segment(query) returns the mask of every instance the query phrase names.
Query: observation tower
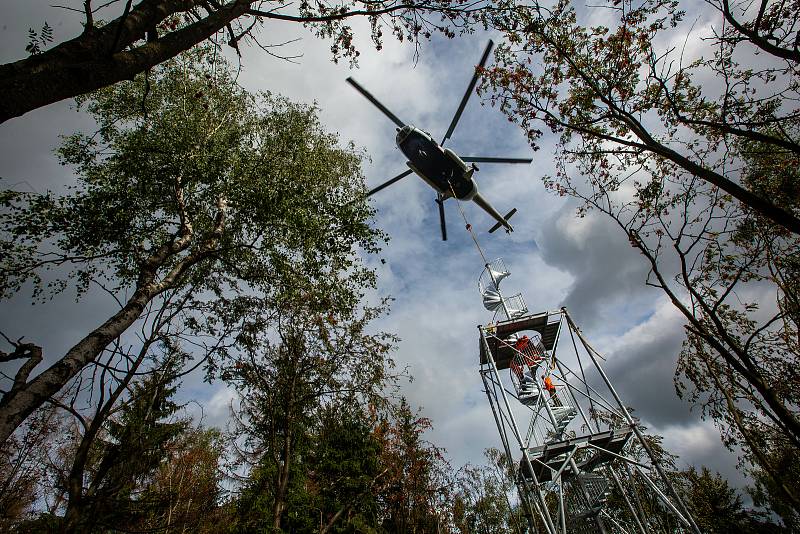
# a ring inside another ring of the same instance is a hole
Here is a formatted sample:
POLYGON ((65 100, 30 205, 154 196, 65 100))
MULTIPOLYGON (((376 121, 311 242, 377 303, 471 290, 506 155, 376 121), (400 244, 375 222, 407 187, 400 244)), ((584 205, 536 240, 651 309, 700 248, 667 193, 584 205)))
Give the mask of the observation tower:
POLYGON ((511 275, 501 258, 486 264, 478 283, 484 307, 495 315, 488 324, 479 326, 480 375, 531 532, 554 534, 593 532, 646 533, 662 531, 701 533, 662 467, 657 448, 647 438, 601 366, 602 357, 588 342, 565 309, 530 314, 520 293, 506 298, 500 290, 501 282, 511 275), (656 506, 669 514, 652 514, 656 506))

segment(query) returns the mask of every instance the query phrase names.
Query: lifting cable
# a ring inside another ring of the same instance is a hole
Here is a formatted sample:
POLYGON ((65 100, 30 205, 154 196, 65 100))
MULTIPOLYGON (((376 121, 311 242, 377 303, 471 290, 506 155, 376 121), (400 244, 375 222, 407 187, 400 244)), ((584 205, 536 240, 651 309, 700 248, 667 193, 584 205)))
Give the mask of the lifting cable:
MULTIPOLYGON (((483 261, 485 267, 489 267, 489 263, 479 243, 471 225, 468 220, 459 200, 456 196, 451 182, 448 181, 448 185, 450 186, 450 190, 453 197, 456 201, 459 211, 464 221, 466 230, 468 231, 483 261)), ((512 348, 513 351, 517 353, 522 354, 519 350, 504 341, 497 339, 505 345, 512 348)), ((550 370, 546 367, 546 373, 548 377, 550 374, 550 370)))
MULTIPOLYGON (((464 221, 466 230, 468 231, 484 263, 485 268, 486 267, 490 266, 473 230, 472 226, 467 219, 466 215, 456 195, 451 182, 448 181, 451 193, 454 199, 456 199, 456 204, 464 221)), ((550 366, 545 366, 545 375, 550 376, 552 370, 555 368, 554 359, 550 366)), ((512 347, 514 351, 521 354, 516 348, 512 347)))
POLYGON ((484 266, 488 267, 489 264, 483 251, 472 228, 472 226, 467 219, 464 211, 457 196, 456 196, 451 182, 448 181, 448 185, 450 186, 450 190, 453 197, 456 201, 459 211, 464 221, 466 230, 469 232, 476 247, 483 260, 484 266))

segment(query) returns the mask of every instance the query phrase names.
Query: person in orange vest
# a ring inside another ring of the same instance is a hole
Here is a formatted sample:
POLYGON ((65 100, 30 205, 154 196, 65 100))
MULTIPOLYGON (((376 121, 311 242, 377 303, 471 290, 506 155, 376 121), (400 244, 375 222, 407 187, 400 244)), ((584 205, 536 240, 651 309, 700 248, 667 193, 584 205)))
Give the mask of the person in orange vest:
MULTIPOLYGON (((523 364, 523 359, 520 354, 514 354, 510 363, 510 367, 515 376, 517 377, 520 387, 524 389, 526 382, 532 381, 531 379, 525 371, 523 364)), ((524 337, 514 342, 513 349, 518 352, 527 345, 527 336, 522 336, 524 337)))
POLYGON ((543 358, 538 347, 532 341, 527 335, 524 335, 514 343, 514 347, 523 357, 524 363, 532 370, 541 362, 543 358))
POLYGON ((561 404, 556 394, 556 388, 553 383, 551 377, 548 375, 542 375, 543 382, 544 384, 544 388, 548 391, 555 406, 560 406, 561 404))

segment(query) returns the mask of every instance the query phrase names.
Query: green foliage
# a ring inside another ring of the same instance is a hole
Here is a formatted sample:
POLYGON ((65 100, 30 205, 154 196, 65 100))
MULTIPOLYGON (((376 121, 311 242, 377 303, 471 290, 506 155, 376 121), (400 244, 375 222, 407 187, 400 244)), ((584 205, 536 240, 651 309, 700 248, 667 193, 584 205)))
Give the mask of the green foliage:
POLYGON ((719 473, 713 474, 704 466, 699 473, 694 468, 690 468, 680 474, 685 480, 685 499, 695 520, 702 532, 713 533, 744 532, 778 532, 777 526, 765 521, 763 515, 745 508, 741 497, 719 473))
POLYGON ((243 486, 234 502, 233 509, 234 523, 231 527, 231 532, 240 533, 263 531, 268 532, 272 524, 272 509, 274 501, 274 482, 277 477, 277 465, 271 462, 265 456, 264 461, 252 467, 243 486))
POLYGON ((245 484, 236 503, 237 531, 265 528, 306 531, 322 523, 335 530, 356 520, 374 523, 368 504, 375 471, 374 460, 370 460, 370 424, 365 420, 362 407, 366 404, 379 407, 386 404, 383 389, 391 382, 390 372, 394 364, 388 354, 392 337, 382 333, 373 334, 368 331, 370 321, 383 312, 383 308, 356 310, 332 306, 324 313, 317 313, 309 299, 294 301, 286 300, 263 324, 274 325, 275 331, 256 328, 245 332, 238 338, 244 352, 222 372, 241 394, 236 431, 240 443, 238 460, 243 469, 252 469, 253 474, 245 484))
POLYGON ((132 386, 130 400, 122 405, 119 416, 108 421, 104 438, 95 442, 93 453, 95 460, 88 470, 87 490, 70 504, 67 514, 71 530, 92 530, 99 527, 111 528, 137 522, 142 516, 153 512, 161 503, 144 498, 143 492, 168 456, 168 450, 172 443, 187 431, 187 422, 172 422, 178 407, 171 399, 178 387, 170 384, 171 380, 163 375, 151 374, 132 386))
MULTIPOLYGON (((754 468, 750 472, 754 482, 753 486, 748 489, 756 506, 763 507, 773 512, 781 518, 784 528, 790 532, 796 532, 800 527, 800 514, 793 502, 786 498, 785 492, 778 488, 774 477, 759 468, 754 468)), ((771 465, 783 475, 782 480, 795 481, 800 480, 800 454, 797 449, 785 443, 766 451, 771 465)))
POLYGON ((196 48, 134 80, 111 86, 87 97, 84 103, 99 125, 97 133, 66 136, 58 152, 62 162, 75 168, 78 182, 66 194, 2 191, 0 201, 5 208, 0 213, 0 297, 5 298, 32 286, 34 299, 45 300, 74 285, 80 298, 94 283, 120 299, 121 309, 48 369, 0 400, 2 431, 7 432, 96 358, 115 339, 148 313, 169 318, 169 339, 194 336, 211 378, 233 345, 264 325, 248 323, 255 309, 267 313, 285 301, 303 301, 312 313, 355 309, 365 288, 374 284, 374 273, 363 265, 362 255, 377 252, 381 235, 368 226, 372 211, 365 200, 360 165, 363 154, 322 130, 316 109, 270 95, 251 96, 235 83, 232 72, 213 48, 196 48))
MULTIPOLYGON (((796 479, 781 455, 796 455, 799 447, 795 431, 781 423, 776 424, 762 416, 771 412, 774 405, 795 407, 800 403, 800 377, 797 367, 800 351, 797 341, 800 316, 798 312, 800 245, 787 231, 766 218, 751 213, 730 223, 733 229, 728 240, 723 241, 706 254, 706 261, 698 276, 704 286, 714 287, 708 291, 716 295, 724 291, 725 285, 736 290, 745 281, 756 281, 776 288, 776 312, 771 320, 776 326, 760 326, 756 317, 773 306, 755 301, 738 306, 726 304, 719 307, 719 320, 730 336, 747 349, 742 358, 751 368, 749 381, 754 374, 769 394, 764 400, 742 385, 737 373, 714 357, 714 346, 701 336, 690 335, 684 348, 680 370, 698 389, 690 398, 697 399, 702 391, 707 396, 703 406, 704 412, 719 421, 724 443, 731 449, 746 445, 746 462, 752 465, 758 482, 771 488, 772 499, 763 499, 765 506, 773 499, 782 516, 792 517, 786 507, 798 507, 798 496, 794 488, 796 479), (756 410, 745 410, 746 405, 756 406, 756 410)), ((736 148, 743 165, 743 181, 749 188, 796 212, 798 206, 796 191, 798 174, 796 154, 771 147, 765 144, 739 139, 736 148)), ((796 408, 791 413, 797 418, 796 408)))
MULTIPOLYGON (((712 474, 704 465, 699 472, 693 466, 683 470, 668 470, 667 475, 685 503, 701 532, 716 533, 740 532, 749 533, 775 533, 781 531, 777 525, 770 521, 769 514, 745 507, 741 495, 718 473, 712 474)), ((677 518, 654 493, 650 492, 642 479, 638 477, 629 477, 622 482, 630 502, 639 512, 640 519, 648 532, 673 532, 682 528, 677 518)), ((619 488, 615 486, 608 499, 606 506, 606 513, 622 524, 626 524, 634 528, 635 524, 619 488)), ((616 466, 618 474, 623 472, 622 466, 616 466)), ((755 502, 757 507, 762 503, 755 502)))
POLYGON ((455 531, 461 533, 512 533, 525 531, 523 525, 527 525, 524 513, 518 502, 511 502, 516 493, 513 474, 513 467, 503 453, 496 449, 488 449, 483 452, 489 464, 480 466, 467 465, 459 471, 452 497, 452 518, 455 531))
POLYGON ((688 484, 687 499, 695 520, 702 532, 717 533, 737 531, 745 515, 743 509, 742 499, 719 474, 714 475, 704 466, 699 474, 693 467, 689 469, 685 474, 688 484))
POLYGON ((42 53, 44 47, 53 41, 53 31, 48 22, 45 22, 38 34, 33 28, 29 28, 28 33, 28 37, 29 41, 25 48, 26 51, 31 55, 37 55, 42 53))
POLYGON ((214 46, 221 54, 223 46, 232 47, 240 57, 243 44, 254 44, 275 57, 291 60, 294 49, 286 53, 282 47, 294 43, 296 38, 280 44, 263 41, 263 35, 271 35, 272 24, 285 28, 294 24, 296 32, 312 31, 317 37, 330 41, 333 61, 347 57, 354 66, 360 53, 356 48, 358 26, 353 19, 366 23, 361 27, 380 51, 385 33, 417 45, 437 33, 449 38, 473 32, 476 26, 486 27, 486 15, 496 10, 496 5, 488 0, 427 0, 422 3, 391 0, 350 0, 332 3, 302 1, 296 5, 267 6, 252 2, 233 4, 226 2, 207 3, 200 12, 193 3, 175 3, 171 0, 152 0, 143 4, 130 2, 110 11, 115 18, 109 21, 95 20, 95 14, 109 5, 91 6, 86 3, 84 11, 68 7, 69 11, 83 11, 85 16, 82 33, 42 53, 39 38, 32 29, 28 51, 38 55, 1 66, 0 90, 6 96, 0 104, 0 122, 57 101, 78 96, 132 78, 199 45, 214 46))
POLYGON ((2 295, 9 296, 30 280, 35 281, 38 295, 44 297, 67 286, 63 277, 43 288, 40 270, 62 265, 78 265, 68 275, 76 280, 79 292, 84 292, 92 280, 107 279, 114 289, 134 286, 158 249, 186 237, 192 244, 173 253, 157 267, 162 283, 170 271, 195 259, 171 286, 194 286, 197 292, 244 288, 269 290, 276 286, 299 292, 310 283, 326 283, 331 295, 338 286, 353 289, 341 275, 353 268, 352 280, 369 280, 369 275, 359 268, 355 246, 374 252, 376 239, 366 222, 371 212, 361 198, 360 154, 351 147, 339 148, 335 137, 322 131, 314 109, 266 94, 254 98, 235 85, 227 66, 208 49, 196 49, 142 77, 97 92, 87 99, 87 108, 101 127, 95 135, 77 134, 66 137, 58 153, 63 163, 76 167, 79 182, 67 196, 6 191, 3 195, 4 209, 0 224, 9 239, 3 243, 2 295))
MULTIPOLYGON (((422 439, 421 434, 430 427, 430 422, 414 413, 404 399, 393 409, 390 417, 377 418, 377 412, 367 410, 353 397, 317 405, 312 411, 315 415, 302 430, 296 420, 293 425, 295 444, 291 449, 291 457, 275 457, 270 443, 262 443, 264 447, 235 501, 235 533, 256 531, 365 533, 450 531, 451 519, 450 477, 449 468, 440 449, 422 439), (282 472, 288 458, 288 477, 285 489, 281 489, 282 472), (281 502, 279 527, 275 527, 276 502, 281 502)), ((286 440, 277 440, 276 446, 285 446, 286 440)))
POLYGON ((378 525, 379 507, 375 489, 380 486, 387 473, 380 466, 380 444, 372 433, 372 427, 369 420, 354 399, 346 399, 343 403, 328 405, 321 410, 319 425, 308 460, 310 471, 309 488, 316 496, 324 525, 331 521, 340 512, 343 520, 335 522, 330 532, 347 533, 364 531, 353 525, 378 525))

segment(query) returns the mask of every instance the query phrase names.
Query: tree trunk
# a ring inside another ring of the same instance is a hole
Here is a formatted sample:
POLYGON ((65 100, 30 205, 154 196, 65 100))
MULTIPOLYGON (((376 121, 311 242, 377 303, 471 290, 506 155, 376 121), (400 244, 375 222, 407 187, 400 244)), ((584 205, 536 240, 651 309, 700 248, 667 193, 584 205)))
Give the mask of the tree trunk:
POLYGON ((63 521, 63 525, 61 530, 62 534, 70 534, 79 532, 86 526, 81 524, 81 520, 83 508, 82 503, 82 494, 75 499, 69 498, 63 521))
POLYGON ((291 459, 292 440, 291 425, 287 423, 282 453, 284 457, 282 464, 278 471, 278 477, 273 510, 273 526, 276 530, 280 530, 281 524, 281 517, 285 507, 291 459))
POLYGON ((195 0, 144 0, 128 13, 102 28, 89 28, 79 36, 38 55, 0 66, 0 123, 46 105, 93 91, 126 79, 133 79, 135 75, 169 59, 203 41, 246 12, 250 2, 240 0, 224 6, 194 23, 130 50, 124 49, 145 37, 145 32, 153 31, 158 24, 170 15, 187 10, 199 3, 195 0))
POLYGON ((0 443, 4 443, 14 431, 31 413, 59 391, 74 376, 102 352, 109 343, 118 337, 139 318, 144 308, 154 295, 145 288, 137 290, 122 309, 85 337, 67 352, 65 356, 27 383, 6 394, 0 401, 0 443))
POLYGON ((278 471, 278 477, 275 495, 275 500, 273 510, 273 526, 276 530, 280 530, 282 513, 285 507, 293 445, 293 431, 292 433, 295 390, 297 379, 297 370, 292 368, 292 374, 289 386, 284 402, 284 437, 282 450, 283 462, 278 471))

